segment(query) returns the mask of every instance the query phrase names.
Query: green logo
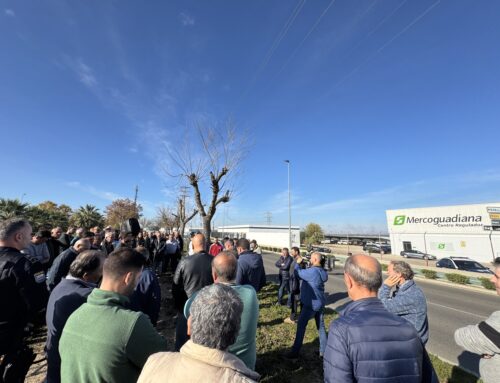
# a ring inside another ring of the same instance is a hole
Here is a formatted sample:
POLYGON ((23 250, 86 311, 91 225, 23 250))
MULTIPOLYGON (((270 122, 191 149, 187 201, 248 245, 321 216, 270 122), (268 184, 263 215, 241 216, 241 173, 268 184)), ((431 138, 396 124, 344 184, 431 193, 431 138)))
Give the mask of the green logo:
POLYGON ((401 216, 396 216, 394 220, 394 225, 403 225, 405 223, 406 217, 405 215, 399 215, 401 216))
POLYGON ((446 245, 444 244, 446 243, 439 243, 438 245, 438 249, 440 250, 444 250, 446 245))

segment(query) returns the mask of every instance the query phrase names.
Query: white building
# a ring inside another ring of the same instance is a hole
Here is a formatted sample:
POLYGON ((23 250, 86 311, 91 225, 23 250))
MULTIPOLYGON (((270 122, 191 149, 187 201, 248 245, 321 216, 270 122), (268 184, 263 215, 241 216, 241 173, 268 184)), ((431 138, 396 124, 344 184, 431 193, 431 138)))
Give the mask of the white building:
POLYGON ((391 241, 392 253, 397 254, 404 250, 415 249, 437 256, 438 258, 450 256, 465 256, 481 262, 490 262, 500 255, 500 202, 495 203, 451 206, 393 210, 386 211, 388 228, 391 241))
MULTIPOLYGON (((225 226, 216 228, 218 232, 229 235, 234 234, 235 237, 242 238, 246 238, 249 240, 255 239, 259 245, 263 246, 284 247, 289 247, 289 226, 257 225, 236 225, 234 226, 225 226)), ((291 230, 292 246, 300 247, 300 228, 297 226, 292 226, 291 230)))

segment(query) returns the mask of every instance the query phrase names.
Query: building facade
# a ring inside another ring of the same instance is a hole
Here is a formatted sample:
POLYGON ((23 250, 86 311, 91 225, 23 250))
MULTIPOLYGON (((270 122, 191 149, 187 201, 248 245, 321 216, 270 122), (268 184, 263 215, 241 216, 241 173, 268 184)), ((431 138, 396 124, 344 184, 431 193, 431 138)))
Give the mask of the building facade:
MULTIPOLYGON (((230 226, 218 227, 217 230, 220 236, 227 235, 236 238, 246 238, 249 240, 255 239, 259 245, 263 246, 282 247, 289 247, 289 226, 257 225, 236 225, 234 226, 230 226)), ((291 226, 291 232, 292 246, 300 247, 300 227, 296 226, 291 226)))
POLYGON ((490 262, 500 255, 500 202, 495 203, 464 205, 394 210, 386 211, 388 229, 391 241, 392 253, 397 254, 404 250, 417 250, 434 255, 439 258, 451 256, 465 256, 480 262, 490 262))

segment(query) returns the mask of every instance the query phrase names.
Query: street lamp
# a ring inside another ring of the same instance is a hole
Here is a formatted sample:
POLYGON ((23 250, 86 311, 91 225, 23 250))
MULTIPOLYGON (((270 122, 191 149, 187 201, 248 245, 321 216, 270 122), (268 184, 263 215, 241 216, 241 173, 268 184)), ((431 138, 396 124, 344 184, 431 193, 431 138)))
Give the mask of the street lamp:
POLYGON ((290 182, 290 160, 284 160, 285 163, 287 163, 288 177, 288 201, 289 221, 289 250, 291 251, 292 244, 291 225, 291 201, 290 182))

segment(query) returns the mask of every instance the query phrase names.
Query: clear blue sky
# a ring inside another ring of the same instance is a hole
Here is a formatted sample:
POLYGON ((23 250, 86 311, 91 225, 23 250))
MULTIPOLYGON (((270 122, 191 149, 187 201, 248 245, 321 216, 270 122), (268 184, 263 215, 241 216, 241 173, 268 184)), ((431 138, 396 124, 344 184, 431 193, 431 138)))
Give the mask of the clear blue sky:
POLYGON ((328 230, 385 231, 385 209, 494 201, 500 200, 500 1, 315 0, 201 1, 1 1, 0 12, 0 128, 2 135, 1 196, 37 203, 48 199, 76 207, 89 202, 103 209, 114 197, 132 197, 136 183, 146 216, 153 216, 157 205, 170 203, 176 189, 173 181, 160 173, 164 142, 174 144, 183 134, 185 124, 202 117, 220 121, 231 115, 250 133, 254 146, 246 160, 235 199, 217 213, 215 224, 266 223, 265 211, 272 212, 272 224, 287 224, 287 174, 284 159, 291 159, 294 224, 304 225, 313 220, 328 230))

